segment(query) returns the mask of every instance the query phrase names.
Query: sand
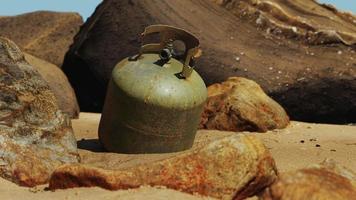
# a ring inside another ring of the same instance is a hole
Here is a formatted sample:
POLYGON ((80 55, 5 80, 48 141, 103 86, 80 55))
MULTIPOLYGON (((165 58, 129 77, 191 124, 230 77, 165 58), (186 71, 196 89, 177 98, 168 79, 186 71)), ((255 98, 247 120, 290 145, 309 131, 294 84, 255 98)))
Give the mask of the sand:
MULTIPOLYGON (((345 166, 356 171, 356 126, 316 124, 297 122, 292 121, 287 129, 271 131, 267 133, 243 133, 246 134, 253 134, 262 139, 273 155, 276 161, 278 169, 282 172, 296 169, 312 165, 320 162, 327 158, 331 158, 345 166)), ((107 199, 188 199, 202 199, 202 197, 198 197, 167 189, 157 188, 143 187, 139 189, 124 191, 117 191, 113 192, 104 190, 99 188, 81 188, 66 190, 58 190, 54 192, 44 190, 45 186, 30 189, 18 186, 4 179, 0 179, 0 199, 84 199, 88 200, 107 199)), ((73 120, 73 127, 78 141, 79 151, 82 158, 82 162, 90 165, 113 169, 125 167, 139 163, 146 162, 150 162, 172 156, 177 154, 153 155, 126 155, 120 154, 104 153, 97 139, 97 129, 100 118, 100 114, 81 113, 79 120, 73 120)), ((200 130, 197 136, 196 146, 218 138, 237 133, 229 132, 223 132, 200 130)))

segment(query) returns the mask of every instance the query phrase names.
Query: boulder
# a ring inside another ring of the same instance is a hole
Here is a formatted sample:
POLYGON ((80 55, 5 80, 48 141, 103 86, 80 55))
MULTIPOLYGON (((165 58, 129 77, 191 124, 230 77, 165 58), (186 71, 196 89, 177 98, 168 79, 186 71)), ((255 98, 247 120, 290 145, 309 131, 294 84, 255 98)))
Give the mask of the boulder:
POLYGON ((111 76, 111 72, 116 63, 124 58, 138 53, 140 44, 139 36, 146 26, 153 24, 167 24, 183 28, 195 34, 200 39, 203 55, 197 62, 196 69, 208 85, 221 82, 232 76, 245 77, 255 81, 271 96, 284 107, 292 119, 313 122, 323 122, 342 123, 355 121, 356 103, 356 58, 355 47, 356 29, 354 16, 310 0, 289 1, 271 0, 192 0, 180 1, 170 0, 166 1, 138 0, 127 1, 111 0, 104 0, 77 34, 74 42, 66 56, 63 68, 77 93, 79 104, 84 111, 101 111, 108 81, 111 76))
POLYGON ((37 70, 42 77, 48 84, 55 96, 60 110, 61 110, 72 118, 78 118, 80 112, 76 97, 74 91, 69 82, 67 78, 60 68, 51 63, 47 62, 29 54, 24 53, 26 61, 37 70))
POLYGON ((0 38, 0 176, 23 186, 33 186, 46 183, 49 179, 50 175, 56 167, 65 163, 77 163, 79 159, 75 138, 72 129, 70 119, 60 111, 53 93, 48 85, 34 68, 26 62, 23 54, 13 42, 4 38, 0 38))
POLYGON ((289 118, 284 109, 276 102, 265 94, 259 85, 254 81, 239 77, 233 77, 220 84, 214 84, 208 87, 208 97, 202 116, 200 124, 200 128, 207 129, 212 129, 228 131, 240 131, 265 132, 269 130, 285 128, 289 123, 289 118))
POLYGON ((35 12, 20 15, 8 17, 0 17, 0 36, 8 38, 15 42, 22 50, 35 56, 55 64, 57 66, 62 66, 65 54, 68 50, 73 41, 73 38, 83 23, 83 20, 79 14, 75 13, 66 13, 43 11, 39 11, 35 12))
POLYGON ((313 200, 348 200, 355 199, 356 195, 356 174, 353 172, 343 167, 336 164, 332 160, 328 160, 321 164, 307 168, 298 170, 293 172, 289 172, 281 175, 278 181, 277 181, 263 193, 260 199, 265 200, 306 200, 304 199, 313 200))
POLYGON ((297 1, 261 0, 211 0, 220 5, 234 14, 243 17, 249 17, 253 19, 258 27, 279 36, 297 39, 309 44, 323 45, 324 44, 340 43, 351 46, 356 44, 356 32, 355 21, 356 17, 351 13, 338 11, 336 8, 329 4, 323 4, 316 1, 301 0, 297 1), (321 20, 320 16, 330 17, 329 19, 321 20))
POLYGON ((164 186, 168 188, 182 191, 188 193, 195 193, 220 199, 244 199, 257 193, 275 181, 277 173, 274 161, 270 154, 261 141, 254 136, 250 136, 239 134, 219 139, 190 151, 183 152, 173 157, 152 162, 115 170, 109 170, 86 165, 70 164, 59 167, 51 176, 49 189, 61 189, 77 187, 85 187, 98 186, 106 189, 113 190, 137 188, 143 185, 158 186, 164 186))

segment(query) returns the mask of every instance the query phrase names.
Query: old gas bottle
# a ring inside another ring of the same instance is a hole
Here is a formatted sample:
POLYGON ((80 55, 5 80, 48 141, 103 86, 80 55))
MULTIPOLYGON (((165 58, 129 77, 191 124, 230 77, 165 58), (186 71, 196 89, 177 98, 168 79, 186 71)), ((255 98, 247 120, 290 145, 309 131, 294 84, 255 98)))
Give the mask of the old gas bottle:
POLYGON ((142 42, 146 36, 156 34, 160 36, 160 43, 142 45, 139 54, 125 59, 118 63, 113 70, 107 93, 99 129, 99 140, 108 151, 122 153, 157 153, 181 151, 192 147, 202 111, 207 95, 207 89, 202 79, 192 66, 195 60, 201 53, 198 39, 190 33, 181 29, 164 25, 153 25, 146 28, 142 34, 142 42), (180 54, 176 51, 174 45, 177 40, 184 44, 185 48, 180 54))

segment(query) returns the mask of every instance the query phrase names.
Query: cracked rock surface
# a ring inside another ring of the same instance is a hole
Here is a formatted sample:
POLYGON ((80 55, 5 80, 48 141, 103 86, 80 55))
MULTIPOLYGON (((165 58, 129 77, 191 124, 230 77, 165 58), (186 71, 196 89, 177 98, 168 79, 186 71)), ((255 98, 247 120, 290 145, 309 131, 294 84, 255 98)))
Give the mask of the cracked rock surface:
POLYGON ((76 163, 80 160, 77 151, 76 140, 74 136, 69 118, 59 110, 55 97, 48 85, 42 78, 36 70, 25 61, 23 53, 19 49, 13 42, 5 38, 0 38, 0 176, 23 186, 34 186, 48 182, 50 175, 56 167, 65 163, 76 163))

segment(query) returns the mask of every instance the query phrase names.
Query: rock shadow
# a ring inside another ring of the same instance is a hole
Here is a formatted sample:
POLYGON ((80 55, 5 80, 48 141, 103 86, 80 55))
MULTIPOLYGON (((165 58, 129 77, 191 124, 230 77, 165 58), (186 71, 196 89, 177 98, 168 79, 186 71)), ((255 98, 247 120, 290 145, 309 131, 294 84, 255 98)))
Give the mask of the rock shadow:
POLYGON ((77 141, 77 145, 78 149, 89 150, 87 151, 98 152, 106 152, 106 151, 98 139, 82 139, 77 141))
POLYGON ((280 91, 270 94, 272 97, 284 107, 292 120, 316 123, 341 124, 348 124, 356 122, 356 83, 355 85, 356 78, 351 76, 339 77, 336 78, 330 75, 331 76, 318 77, 305 81, 298 82, 286 90, 280 91))

